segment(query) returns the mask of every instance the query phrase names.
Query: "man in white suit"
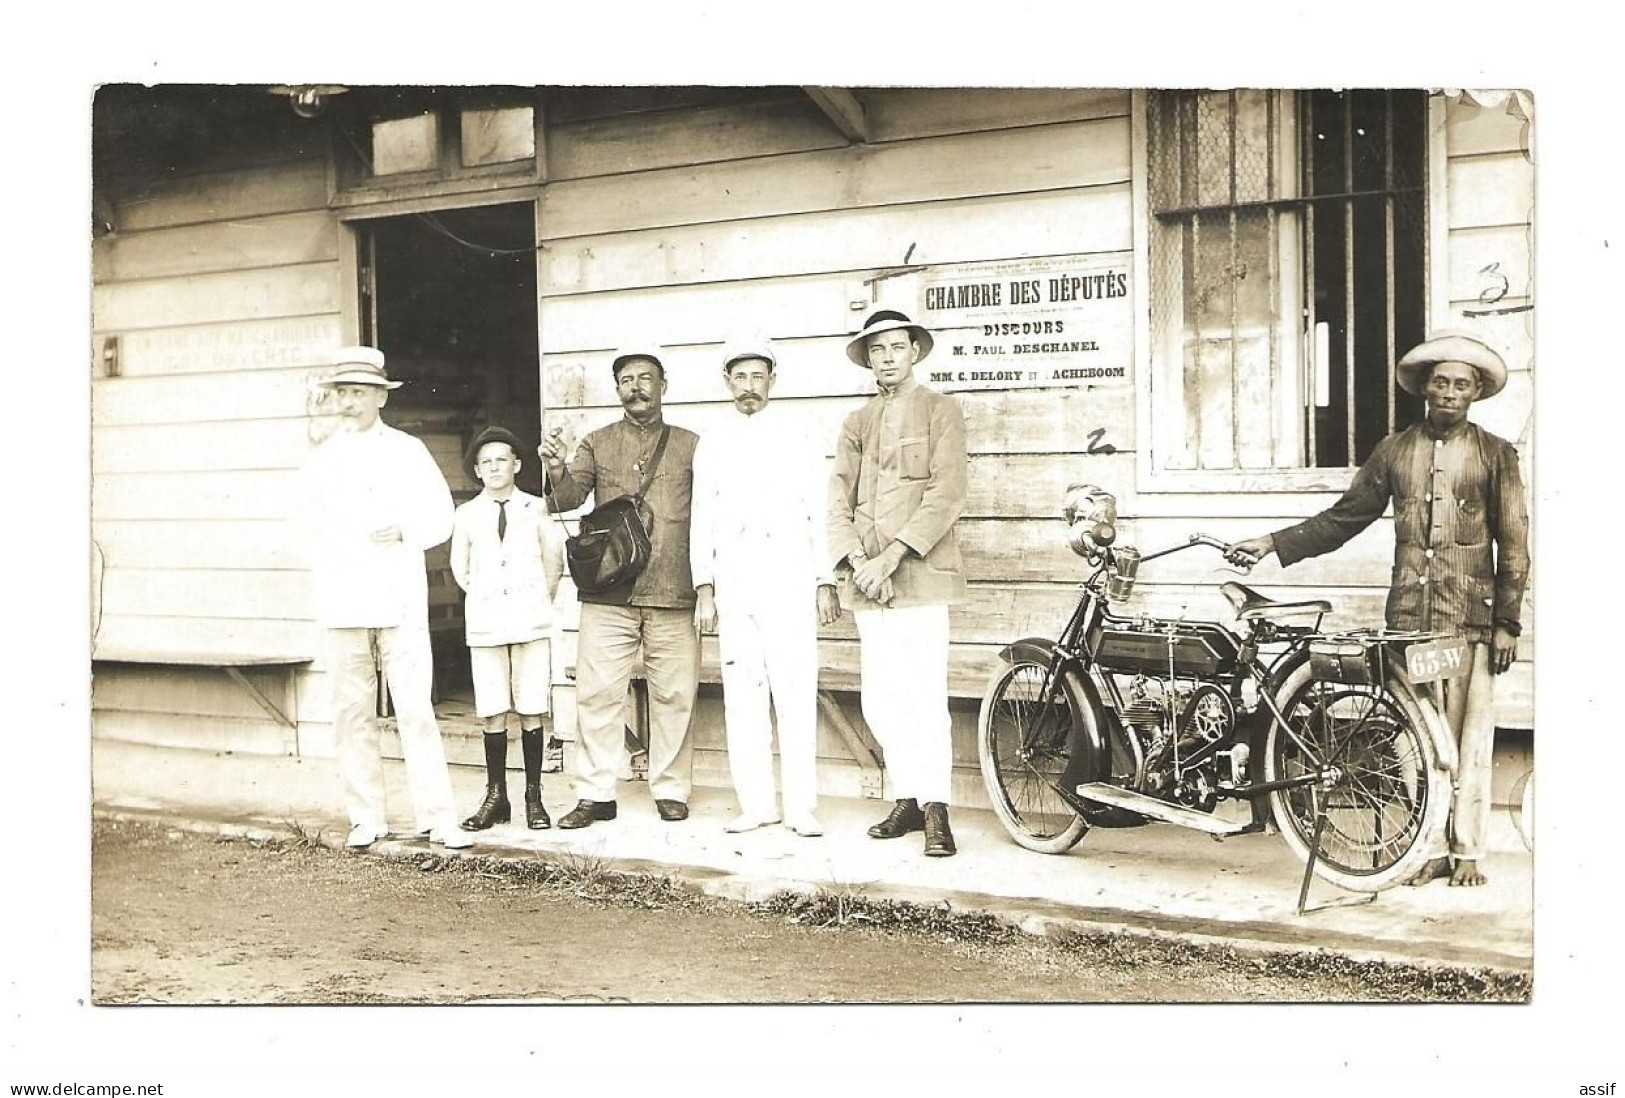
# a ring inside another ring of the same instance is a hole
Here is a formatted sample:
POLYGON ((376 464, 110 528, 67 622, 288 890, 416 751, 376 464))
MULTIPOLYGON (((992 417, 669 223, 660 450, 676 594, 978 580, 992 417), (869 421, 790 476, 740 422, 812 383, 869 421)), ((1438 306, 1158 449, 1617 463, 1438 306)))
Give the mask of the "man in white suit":
POLYGON ((729 763, 741 811, 725 829, 736 834, 781 821, 798 836, 822 835, 816 816, 817 626, 835 621, 841 613, 825 545, 823 454, 792 420, 768 408, 778 360, 766 339, 752 339, 727 349, 722 366, 737 414, 703 435, 695 452, 691 562, 697 598, 695 617, 700 631, 719 631, 729 763), (783 786, 782 816, 776 799, 771 740, 776 719, 783 786))

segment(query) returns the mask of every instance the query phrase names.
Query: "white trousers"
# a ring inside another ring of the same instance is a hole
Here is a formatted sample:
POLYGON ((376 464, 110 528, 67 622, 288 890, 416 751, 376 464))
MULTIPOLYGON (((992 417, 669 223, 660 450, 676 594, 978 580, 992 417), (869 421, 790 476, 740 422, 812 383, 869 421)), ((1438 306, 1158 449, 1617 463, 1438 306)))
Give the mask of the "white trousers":
POLYGON ((1470 645, 1469 675, 1441 682, 1443 697, 1442 712, 1457 742, 1459 766, 1446 835, 1436 836, 1430 857, 1443 857, 1446 852, 1458 859, 1479 860, 1485 856, 1491 809, 1491 785, 1493 773, 1494 716, 1494 677, 1490 667, 1490 644, 1478 643, 1470 645))
POLYGON ((387 829, 383 766, 377 717, 377 662, 381 662, 395 712, 417 832, 456 826, 451 787, 443 746, 432 704, 432 659, 427 626, 392 628, 340 628, 327 630, 330 680, 333 686, 335 740, 345 787, 346 808, 352 825, 365 825, 381 832, 387 829))
POLYGON ((948 607, 939 605, 894 608, 876 607, 854 611, 861 642, 861 701, 863 716, 881 745, 892 798, 949 804, 951 792, 952 755, 951 724, 947 702, 947 672, 949 645, 948 607))
POLYGON ((817 648, 815 603, 810 589, 792 604, 784 598, 718 597, 718 622, 729 765, 741 814, 764 820, 778 818, 772 750, 774 724, 777 728, 785 816, 812 815, 816 806, 817 648))

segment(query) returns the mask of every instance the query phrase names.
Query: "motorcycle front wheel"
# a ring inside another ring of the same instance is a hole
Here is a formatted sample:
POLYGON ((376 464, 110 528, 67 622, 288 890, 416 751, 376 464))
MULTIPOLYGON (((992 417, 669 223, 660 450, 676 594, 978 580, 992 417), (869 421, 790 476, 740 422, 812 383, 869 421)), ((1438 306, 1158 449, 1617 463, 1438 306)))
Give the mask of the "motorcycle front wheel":
POLYGON ((978 723, 979 763, 989 800, 998 819, 1018 845, 1036 852, 1058 854, 1073 848, 1090 825, 1055 789, 1066 767, 1074 725, 1092 729, 1099 716, 1072 675, 1051 678, 1046 664, 1018 659, 999 672, 984 697, 978 723))
POLYGON ((1314 870, 1319 877, 1352 892, 1377 892, 1408 880, 1429 857, 1428 839, 1444 826, 1451 795, 1450 774, 1441 768, 1427 722, 1438 719, 1429 703, 1417 697, 1411 685, 1395 678, 1382 685, 1356 685, 1316 680, 1307 662, 1288 674, 1275 697, 1292 735, 1273 723, 1266 746, 1265 777, 1270 782, 1331 770, 1328 779, 1270 793, 1272 812, 1283 839, 1301 859, 1309 858, 1319 814, 1325 815, 1314 870))

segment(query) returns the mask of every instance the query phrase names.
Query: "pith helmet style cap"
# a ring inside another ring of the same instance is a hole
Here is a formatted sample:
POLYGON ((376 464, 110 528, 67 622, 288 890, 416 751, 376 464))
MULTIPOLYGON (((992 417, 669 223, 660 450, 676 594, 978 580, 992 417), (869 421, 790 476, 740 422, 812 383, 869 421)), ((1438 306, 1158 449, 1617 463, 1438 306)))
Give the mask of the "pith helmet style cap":
POLYGON ((1481 381, 1480 400, 1492 397, 1504 388, 1507 378, 1507 367, 1499 354, 1480 340, 1464 333, 1445 331, 1437 333, 1405 354, 1396 365, 1396 380, 1402 389, 1416 395, 1422 395, 1427 371, 1436 363, 1449 361, 1465 363, 1478 371, 1481 381))
POLYGON ((920 352, 917 361, 922 361, 930 354, 934 340, 926 329, 910 320, 905 314, 897 310, 883 309, 872 313, 865 322, 863 329, 848 343, 847 352, 849 359, 858 365, 868 368, 869 364, 865 342, 872 335, 901 328, 909 331, 912 339, 920 345, 920 352))
POLYGON ((730 342, 724 349, 723 370, 728 371, 736 361, 746 358, 758 358, 767 362, 770 368, 776 370, 777 360, 769 340, 761 336, 751 336, 730 342))
POLYGON ((334 355, 335 372, 319 382, 324 388, 347 384, 361 384, 377 386, 392 390, 400 387, 403 383, 389 380, 385 368, 385 359, 382 352, 374 348, 362 346, 340 348, 334 355))
POLYGON ((508 444, 516 457, 523 461, 525 456, 525 446, 514 433, 502 426, 489 426, 480 432, 473 441, 464 456, 464 465, 471 478, 478 480, 476 467, 479 453, 483 446, 492 442, 500 442, 508 444))
POLYGON ((655 362, 664 377, 664 365, 657 347, 651 344, 634 344, 617 350, 611 364, 612 377, 618 377, 618 373, 623 364, 632 358, 648 358, 655 362))

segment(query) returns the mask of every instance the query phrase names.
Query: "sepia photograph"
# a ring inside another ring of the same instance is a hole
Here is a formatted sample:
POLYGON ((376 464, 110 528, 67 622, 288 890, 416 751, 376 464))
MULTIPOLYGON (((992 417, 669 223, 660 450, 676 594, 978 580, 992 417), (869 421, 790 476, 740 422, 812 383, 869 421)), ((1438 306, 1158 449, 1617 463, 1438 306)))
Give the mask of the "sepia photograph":
POLYGON ((1586 889, 1605 823, 1576 816, 1579 776, 1608 773, 1618 748, 1576 757, 1603 720, 1574 638, 1577 567, 1556 486, 1586 452, 1574 379, 1535 386, 1536 358, 1574 359, 1577 328, 1537 312, 1536 289, 1575 284, 1555 239, 1618 271, 1610 225, 1573 233, 1575 94, 1535 69, 1443 50, 1337 74, 1300 63, 1112 66, 939 64, 889 67, 877 56, 913 40, 891 23, 836 35, 856 52, 836 64, 795 64, 740 38, 739 64, 422 64, 319 50, 313 64, 93 64, 57 125, 80 150, 72 201, 80 304, 47 325, 84 468, 44 555, 73 579, 45 702, 53 760, 18 758, 9 781, 68 793, 55 811, 13 802, 19 823, 70 816, 72 860, 29 876, 62 885, 55 930, 12 937, 63 949, 13 984, 26 1025, 104 1037, 91 1061, 33 1043, 13 1094, 214 1094, 230 1048, 273 1064, 245 1093, 332 1092, 358 1058, 420 1028, 435 1039, 388 1061, 378 1083, 404 1096, 459 1085, 452 1061, 491 1053, 466 1080, 588 1082, 633 1050, 619 1084, 667 1083, 672 1056, 741 1055, 720 1088, 753 1091, 818 1040, 832 1050, 801 1082, 875 1065, 885 1080, 1003 1077, 1013 1055, 1051 1059, 1081 1032, 1123 1055, 1097 1083, 1152 1094, 1152 1073, 1223 1093, 1330 1067, 1334 1093, 1364 1093, 1386 1076, 1431 1088, 1453 1066, 1497 1093, 1589 1092, 1618 1064, 1594 1028, 1610 970, 1580 927, 1604 910, 1586 889), (1536 869, 1536 725, 1550 781, 1536 869), (1503 1037, 1561 1031, 1567 1059, 1503 1037), (215 1046, 192 1059, 168 1050, 192 1026, 215 1046))

